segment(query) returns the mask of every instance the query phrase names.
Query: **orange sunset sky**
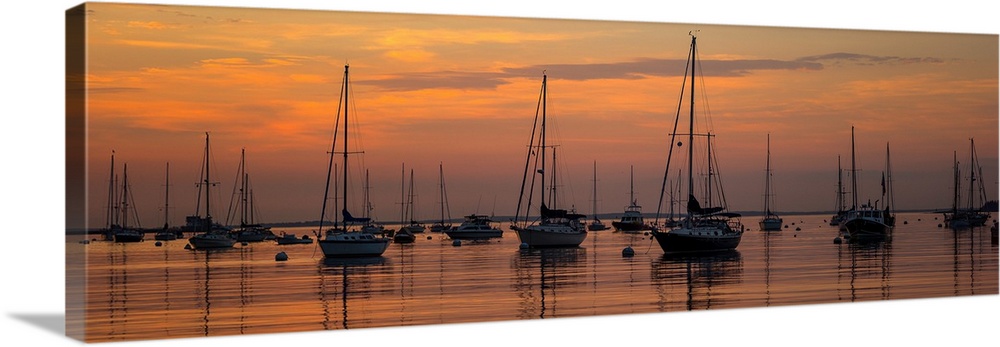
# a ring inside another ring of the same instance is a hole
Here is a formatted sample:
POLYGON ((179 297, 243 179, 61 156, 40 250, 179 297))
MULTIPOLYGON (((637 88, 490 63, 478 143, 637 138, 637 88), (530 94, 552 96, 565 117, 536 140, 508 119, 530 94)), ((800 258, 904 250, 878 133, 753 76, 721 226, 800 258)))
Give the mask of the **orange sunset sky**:
MULTIPOLYGON (((366 152, 361 159, 371 175, 371 194, 377 220, 398 221, 402 164, 415 171, 418 219, 438 218, 438 163, 443 164, 452 217, 473 213, 513 215, 543 70, 548 74, 551 135, 559 144, 563 200, 590 215, 592 166, 597 161, 599 213, 619 213, 628 203, 630 165, 635 167, 635 196, 646 212, 654 212, 692 29, 697 30, 704 80, 698 80, 711 111, 711 123, 730 210, 755 211, 762 208, 766 135, 770 133, 776 211, 826 211, 834 209, 838 155, 849 168, 851 126, 855 125, 861 196, 877 199, 886 143, 890 144, 897 209, 932 209, 950 206, 953 153, 967 164, 970 138, 974 137, 991 199, 997 199, 998 125, 998 41, 996 35, 809 29, 683 24, 144 5, 93 3, 87 6, 87 103, 89 214, 91 227, 103 226, 111 150, 115 151, 118 172, 125 162, 143 227, 163 225, 164 166, 170 162, 170 225, 182 224, 184 216, 194 213, 205 131, 212 133, 212 179, 219 182, 212 215, 222 220, 232 192, 241 148, 245 149, 261 223, 319 219, 328 155, 345 63, 351 66, 354 143, 366 152)), ((354 183, 363 171, 353 161, 354 183)))

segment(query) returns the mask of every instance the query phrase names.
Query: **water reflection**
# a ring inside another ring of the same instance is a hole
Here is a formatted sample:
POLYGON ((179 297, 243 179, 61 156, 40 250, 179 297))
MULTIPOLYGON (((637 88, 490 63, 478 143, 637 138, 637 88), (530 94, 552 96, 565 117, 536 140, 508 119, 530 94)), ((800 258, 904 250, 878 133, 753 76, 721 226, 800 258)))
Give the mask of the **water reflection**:
POLYGON ((651 284, 657 288, 657 292, 661 294, 658 301, 658 306, 661 311, 670 311, 675 310, 670 306, 679 302, 684 302, 683 310, 703 309, 707 309, 724 304, 734 297, 720 292, 717 296, 714 291, 742 282, 743 265, 742 256, 738 250, 708 253, 670 254, 664 254, 651 263, 651 284), (683 298, 675 298, 674 291, 679 288, 684 291, 683 298))
POLYGON ((845 247, 841 246, 838 252, 838 283, 842 283, 848 276, 849 301, 880 299, 890 299, 892 266, 891 268, 892 251, 891 234, 885 237, 874 237, 854 238, 845 247))
POLYGON ((521 303, 516 318, 523 319, 558 317, 558 292, 562 289, 582 285, 586 280, 586 273, 579 268, 586 266, 587 249, 574 247, 565 248, 521 249, 512 258, 512 267, 514 268, 516 281, 513 286, 521 303))
POLYGON ((329 295, 333 293, 333 300, 339 301, 341 317, 339 326, 348 330, 354 323, 359 327, 372 326, 371 318, 365 318, 364 304, 368 303, 376 292, 373 288, 372 274, 390 270, 385 257, 378 257, 344 258, 324 258, 320 263, 319 273, 320 281, 320 299, 324 309, 324 329, 333 329, 336 325, 337 321, 330 317, 331 313, 329 295), (360 314, 361 318, 351 317, 352 309, 354 314, 360 314), (336 283, 339 279, 340 283, 336 283))

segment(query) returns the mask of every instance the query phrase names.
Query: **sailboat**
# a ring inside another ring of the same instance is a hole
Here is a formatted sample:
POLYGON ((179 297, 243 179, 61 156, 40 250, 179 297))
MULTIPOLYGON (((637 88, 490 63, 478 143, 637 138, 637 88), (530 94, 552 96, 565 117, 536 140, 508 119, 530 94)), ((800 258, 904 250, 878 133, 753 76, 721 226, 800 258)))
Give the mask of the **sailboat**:
POLYGON ((577 247, 583 242, 587 235, 587 230, 579 220, 587 216, 563 209, 557 209, 554 191, 549 197, 549 203, 545 202, 545 196, 550 192, 546 190, 545 182, 547 170, 546 163, 546 149, 551 147, 553 151, 552 178, 552 187, 556 187, 554 155, 555 147, 546 144, 546 122, 547 76, 543 73, 540 99, 541 107, 541 130, 536 133, 534 125, 538 125, 538 117, 537 110, 528 149, 520 193, 515 218, 510 228, 516 232, 523 246, 532 247, 577 247), (536 173, 540 175, 539 194, 540 203, 538 220, 533 221, 529 220, 532 199, 530 191, 534 185, 536 173), (525 185, 528 181, 530 173, 531 179, 527 198, 525 194, 525 185), (528 169, 534 161, 533 171, 528 169), (538 141, 536 145, 536 134, 538 141))
POLYGON ((383 234, 387 233, 391 234, 394 230, 386 230, 384 226, 376 221, 373 215, 374 207, 371 202, 369 192, 370 188, 369 177, 369 171, 365 169, 364 198, 365 213, 362 217, 370 219, 362 227, 362 231, 375 234, 383 234))
POLYGON ((425 226, 415 220, 414 203, 414 174, 412 169, 410 170, 409 191, 408 198, 404 206, 405 206, 406 211, 404 219, 409 218, 409 225, 401 226, 401 231, 405 231, 413 234, 422 233, 426 230, 425 226))
POLYGON ((773 204, 773 193, 771 183, 770 156, 770 146, 769 135, 768 133, 767 142, 767 153, 765 179, 764 210, 764 217, 759 222, 760 229, 763 231, 781 231, 782 219, 770 209, 773 204))
MULTIPOLYGON (((882 200, 885 209, 877 207, 879 200, 874 204, 870 202, 859 205, 859 201, 857 185, 857 175, 855 153, 854 128, 852 125, 851 139, 852 157, 851 162, 853 207, 847 213, 840 227, 845 230, 852 239, 863 237, 885 237, 891 232, 894 218, 891 211, 891 188, 887 188, 885 174, 882 179, 882 200)), ((888 148, 887 144, 887 170, 888 168, 888 148)), ((891 175, 889 181, 891 186, 891 175)))
POLYGON ((138 216, 135 212, 134 203, 134 199, 131 193, 128 179, 127 162, 123 167, 122 187, 120 201, 121 214, 120 215, 120 224, 117 228, 113 228, 114 241, 122 243, 140 242, 143 241, 144 235, 138 220, 138 216), (136 227, 129 226, 130 213, 135 219, 136 227), (133 208, 130 210, 130 205, 133 208))
POLYGON ((343 183, 342 195, 343 207, 341 213, 343 220, 336 216, 333 228, 323 231, 323 224, 326 217, 326 206, 329 196, 330 181, 336 149, 336 129, 333 143, 331 148, 326 185, 324 192, 319 229, 324 235, 317 241, 326 258, 346 257, 381 256, 388 247, 390 240, 383 235, 366 232, 362 229, 352 230, 351 227, 355 224, 363 225, 371 220, 368 217, 355 218, 348 210, 348 156, 351 152, 348 151, 348 127, 349 65, 345 65, 342 89, 342 103, 340 109, 343 109, 343 151, 339 153, 343 155, 343 183))
POLYGON ((846 208, 846 204, 844 200, 846 193, 844 190, 841 165, 840 156, 838 156, 838 170, 837 193, 836 206, 835 208, 837 212, 832 216, 829 222, 830 226, 840 226, 846 216, 847 211, 846 208))
POLYGON ((979 164, 975 149, 974 140, 970 138, 969 184, 967 202, 965 206, 961 208, 962 199, 960 191, 961 180, 961 176, 957 159, 957 153, 955 154, 954 175, 954 190, 953 205, 951 210, 944 213, 945 221, 950 228, 957 229, 984 226, 990 217, 984 206, 986 202, 986 191, 982 181, 982 170, 979 164), (976 198, 977 193, 980 198, 978 202, 976 198))
MULTIPOLYGON (((254 202, 252 198, 252 192, 245 162, 245 147, 241 151, 241 157, 238 172, 238 179, 239 185, 233 188, 238 190, 238 195, 234 194, 236 199, 234 204, 232 200, 230 206, 230 218, 234 213, 239 213, 239 226, 231 231, 238 242, 261 242, 267 239, 273 239, 275 236, 271 231, 269 227, 265 227, 259 224, 254 221, 256 213, 253 207, 254 202)), ((231 221, 227 216, 227 225, 231 221)))
POLYGON ((590 231, 596 231, 607 230, 608 226, 603 223, 597 216, 597 177, 596 160, 593 166, 593 197, 592 201, 593 205, 592 214, 593 218, 592 222, 587 225, 587 229, 590 231))
POLYGON ((164 224, 163 229, 157 232, 154 237, 155 240, 165 241, 174 240, 183 236, 179 231, 171 230, 169 224, 169 162, 166 163, 165 184, 165 194, 164 217, 164 224))
POLYGON ((233 246, 236 241, 230 234, 228 229, 220 226, 212 220, 210 205, 210 187, 219 183, 210 180, 210 142, 209 133, 205 132, 206 137, 203 167, 201 174, 201 181, 197 184, 199 187, 199 195, 201 195, 201 189, 204 188, 205 204, 205 218, 198 215, 187 217, 189 227, 195 227, 197 234, 188 239, 189 243, 196 249, 223 248, 229 248, 233 246))
POLYGON ((430 232, 440 232, 453 228, 452 224, 447 221, 451 219, 450 214, 450 206, 448 206, 447 194, 443 177, 443 164, 439 163, 440 198, 441 212, 441 217, 440 221, 434 223, 430 228, 430 232), (448 215, 446 220, 446 211, 448 215))
MULTIPOLYGON (((679 226, 661 231, 658 226, 653 229, 652 233, 664 253, 719 251, 733 250, 739 245, 743 234, 743 226, 739 220, 740 214, 727 212, 723 194, 720 206, 712 206, 712 181, 718 177, 712 170, 712 163, 716 161, 711 152, 711 139, 714 135, 710 133, 698 135, 706 137, 707 146, 708 172, 706 201, 709 206, 703 208, 695 195, 694 173, 695 105, 695 92, 697 49, 696 35, 689 33, 692 37, 687 65, 691 73, 689 126, 687 148, 686 178, 688 195, 687 212, 679 226)), ((680 105, 671 138, 671 148, 668 155, 660 197, 662 203, 673 152, 674 144, 683 145, 675 141, 678 134, 676 130, 680 122, 680 105)), ((723 190, 719 183, 716 188, 723 190)), ((658 208, 657 218, 661 215, 658 208)))
POLYGON ((405 162, 401 166, 401 182, 400 223, 400 230, 393 235, 393 241, 397 243, 411 243, 415 241, 416 236, 413 228, 408 228, 405 224, 407 213, 407 209, 408 205, 406 197, 406 185, 405 162))
POLYGON ((630 166, 630 204, 626 207, 624 212, 619 221, 612 222, 613 227, 618 231, 629 233, 638 233, 644 230, 651 230, 652 227, 646 224, 645 223, 642 215, 641 208, 638 204, 634 196, 634 178, 633 167, 630 166))

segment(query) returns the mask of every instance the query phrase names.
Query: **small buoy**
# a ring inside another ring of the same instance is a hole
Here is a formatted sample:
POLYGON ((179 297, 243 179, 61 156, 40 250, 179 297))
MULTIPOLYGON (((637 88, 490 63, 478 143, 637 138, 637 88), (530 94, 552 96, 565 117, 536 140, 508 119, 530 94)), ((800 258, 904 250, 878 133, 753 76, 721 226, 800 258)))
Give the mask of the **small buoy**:
POLYGON ((157 247, 158 247, 162 246, 162 242, 158 241, 157 241, 153 244, 157 247))
POLYGON ((832 241, 836 244, 840 244, 842 243, 842 239, 839 237, 837 237, 832 241))
POLYGON ((678 147, 680 147, 684 144, 680 141, 678 141, 677 144, 678 147))
POLYGON ((284 252, 280 252, 275 255, 275 260, 278 261, 287 261, 288 259, 288 257, 286 253, 284 252))
POLYGON ((241 246, 248 246, 248 242, 244 241, 245 242, 241 242, 241 246))
POLYGON ((801 229, 802 228, 798 227, 794 229, 797 231, 801 231, 801 229))
POLYGON ((908 224, 908 221, 904 221, 903 225, 904 223, 904 225, 908 224))
POLYGON ((650 233, 648 232, 644 232, 645 237, 646 236, 650 235, 650 233))
POLYGON ((942 224, 938 224, 937 227, 941 228, 942 226, 942 224))
POLYGON ((520 249, 525 249, 529 248, 529 245, 526 243, 521 243, 520 245, 520 249))
POLYGON ((625 257, 630 257, 634 255, 634 251, 629 245, 622 250, 622 256, 625 257))
POLYGON ((81 244, 89 244, 90 242, 91 241, 85 239, 78 242, 81 244))
POLYGON ((453 247, 454 246, 461 246, 461 240, 457 240, 457 239, 452 242, 453 247))
POLYGON ((794 222, 790 225, 795 225, 795 222, 794 222))
POLYGON ((185 249, 189 250, 193 248, 192 247, 190 244, 186 244, 184 248, 185 249))
POLYGON ((922 219, 918 218, 917 221, 922 221, 922 219))
POLYGON ((97 240, 98 239, 94 238, 90 240, 93 242, 96 242, 97 240))
POLYGON ((784 228, 789 228, 789 226, 788 225, 784 225, 784 228))
POLYGON ((432 238, 432 236, 427 236, 427 240, 431 240, 432 238))

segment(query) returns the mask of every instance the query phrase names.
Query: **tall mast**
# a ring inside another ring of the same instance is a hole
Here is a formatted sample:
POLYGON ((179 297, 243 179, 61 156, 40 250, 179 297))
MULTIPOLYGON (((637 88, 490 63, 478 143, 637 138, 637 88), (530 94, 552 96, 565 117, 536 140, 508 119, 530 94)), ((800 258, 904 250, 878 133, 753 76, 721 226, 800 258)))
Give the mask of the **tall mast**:
POLYGON ((845 193, 843 190, 842 173, 841 162, 841 158, 838 154, 838 171, 837 169, 838 174, 837 199, 836 201, 837 205, 837 211, 840 212, 844 210, 845 203, 844 198, 845 193))
POLYGON ((764 202, 765 216, 770 215, 769 202, 770 204, 770 182, 771 176, 770 169, 770 165, 769 132, 767 135, 766 170, 765 189, 765 200, 764 202))
POLYGON ((441 224, 444 225, 444 163, 438 162, 438 180, 441 190, 441 224))
POLYGON ((112 150, 111 158, 111 162, 109 174, 109 181, 108 202, 106 220, 106 227, 110 230, 111 226, 115 223, 115 202, 115 187, 116 183, 114 177, 114 155, 116 151, 112 150))
POLYGON ((542 168, 541 173, 541 182, 540 186, 541 190, 542 205, 545 206, 544 197, 546 196, 545 183, 545 172, 546 168, 545 164, 546 136, 546 121, 547 87, 547 76, 543 72, 542 93, 542 118, 540 138, 541 138, 540 143, 541 165, 542 168))
POLYGON ((245 148, 241 148, 240 173, 240 197, 242 206, 240 213, 240 224, 241 228, 245 227, 247 223, 248 194, 247 187, 247 175, 245 167, 245 148))
POLYGON ((594 161, 593 168, 593 199, 592 204, 593 202, 593 206, 592 215, 593 213, 595 220, 596 218, 597 212, 596 214, 597 202, 597 186, 596 181, 597 183, 596 172, 596 161, 594 161))
POLYGON ((169 162, 166 163, 165 182, 165 191, 164 224, 164 230, 168 229, 169 225, 169 162))
POLYGON ((696 37, 692 33, 691 54, 691 68, 692 74, 690 92, 690 111, 689 115, 690 119, 688 137, 689 135, 688 146, 688 171, 687 175, 689 199, 694 196, 693 167, 693 154, 694 124, 695 102, 695 72, 696 66, 695 62, 696 58, 696 37))
POLYGON ((634 166, 630 164, 630 197, 629 202, 630 206, 635 204, 634 191, 634 166))
POLYGON ((852 209, 857 209, 858 205, 858 201, 857 178, 856 179, 857 174, 856 167, 855 150, 854 127, 852 125, 851 132, 852 130, 851 143, 852 152, 851 165, 852 193, 853 203, 852 209))
POLYGON ((970 212, 974 209, 974 189, 976 180, 975 165, 976 165, 975 158, 975 153, 974 140, 970 137, 970 156, 969 171, 970 177, 968 202, 967 207, 970 212))
POLYGON ((210 143, 209 134, 210 133, 206 132, 206 143, 204 157, 205 155, 205 175, 203 183, 205 187, 205 193, 206 219, 207 225, 205 225, 206 231, 211 231, 212 224, 212 220, 210 206, 210 188, 211 184, 210 177, 210 143))
POLYGON ((413 204, 414 204, 414 171, 411 167, 409 186, 409 191, 407 207, 408 207, 408 216, 409 214, 411 224, 415 224, 415 216, 413 204))
MULTIPOLYGON (((349 99, 348 101, 349 91, 349 65, 345 65, 344 92, 344 117, 343 148, 343 202, 344 200, 343 209, 346 212, 348 204, 347 196, 348 182, 348 115, 349 99)), ((346 230, 346 219, 345 221, 345 232, 346 230)), ((339 216, 335 217, 339 221, 339 216)))
POLYGON ((712 207, 712 180, 713 176, 712 161, 712 155, 711 151, 712 137, 711 132, 708 132, 706 137, 707 141, 707 168, 706 195, 706 207, 712 207))
POLYGON ((121 201, 121 228, 128 228, 128 191, 127 168, 127 162, 123 166, 122 192, 121 201))
POLYGON ((405 212, 407 205, 406 199, 405 170, 405 162, 401 166, 401 194, 400 207, 401 205, 400 214, 400 223, 405 225, 405 212))

